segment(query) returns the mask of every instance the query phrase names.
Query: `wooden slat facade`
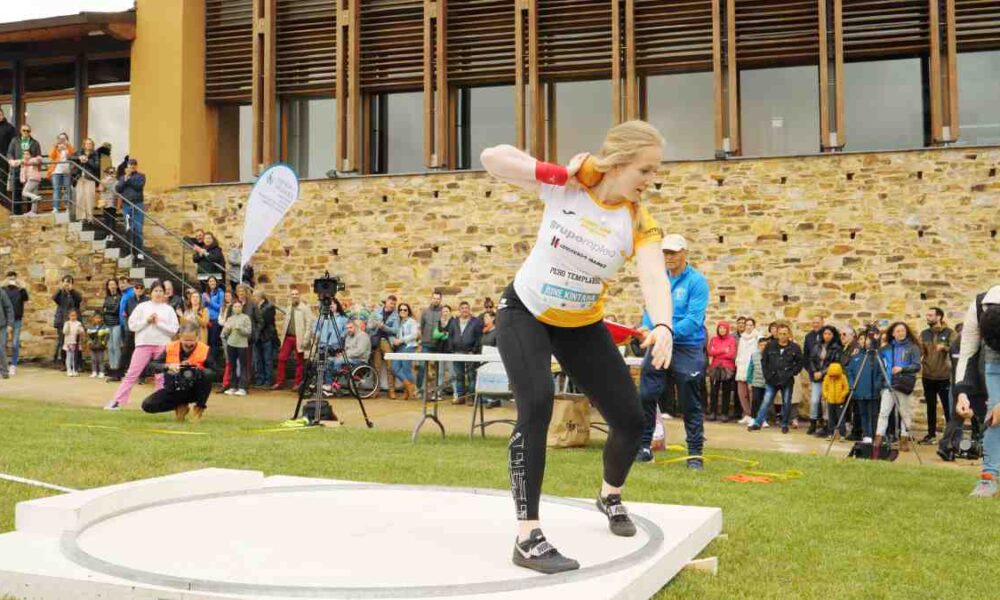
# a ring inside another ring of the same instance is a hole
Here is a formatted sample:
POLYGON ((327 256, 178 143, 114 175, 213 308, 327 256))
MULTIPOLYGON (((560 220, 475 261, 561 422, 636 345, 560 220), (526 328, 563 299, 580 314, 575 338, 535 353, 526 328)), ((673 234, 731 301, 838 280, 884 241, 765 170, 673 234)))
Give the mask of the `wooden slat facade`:
POLYGON ((336 61, 336 0, 277 0, 277 20, 276 24, 277 48, 276 80, 277 93, 284 96, 297 95, 314 95, 330 97, 335 93, 336 61))
POLYGON ((205 0, 206 20, 206 99, 210 101, 236 101, 249 102, 251 98, 253 65, 252 60, 253 30, 253 0, 205 0))
MULTIPOLYGON (((563 81, 607 80, 611 86, 615 122, 645 114, 646 77, 684 72, 715 72, 715 143, 720 154, 740 154, 739 83, 741 69, 817 64, 821 81, 821 147, 832 152, 844 146, 843 62, 925 57, 929 77, 940 84, 929 91, 931 139, 940 144, 958 139, 956 53, 1000 49, 1000 0, 572 0, 275 0, 274 94, 279 101, 298 96, 338 97, 337 163, 345 170, 365 170, 366 159, 364 127, 371 97, 393 92, 424 92, 425 159, 429 167, 452 167, 456 162, 456 99, 461 88, 513 84, 515 101, 514 137, 517 145, 543 157, 554 154, 554 86, 563 81)), ((253 90, 253 0, 206 0, 206 98, 211 102, 250 102, 253 90)))

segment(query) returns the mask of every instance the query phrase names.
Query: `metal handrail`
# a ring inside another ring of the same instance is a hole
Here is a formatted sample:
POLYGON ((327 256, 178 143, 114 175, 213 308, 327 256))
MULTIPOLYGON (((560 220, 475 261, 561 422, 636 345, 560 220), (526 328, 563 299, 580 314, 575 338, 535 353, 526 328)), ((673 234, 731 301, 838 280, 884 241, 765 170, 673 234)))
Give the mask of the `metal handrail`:
MULTIPOLYGON (((145 252, 144 257, 172 276, 184 287, 191 289, 196 289, 187 283, 184 266, 185 250, 190 250, 193 255, 195 251, 195 246, 154 218, 149 218, 151 222, 181 243, 181 255, 180 274, 145 252)), ((136 247, 135 244, 99 219, 93 219, 93 223, 124 244, 133 252, 142 253, 145 249, 136 247)), ((104 183, 90 173, 78 162, 73 160, 63 161, 54 161, 43 157, 42 166, 56 164, 69 164, 72 169, 76 169, 81 176, 88 178, 98 185, 104 183)), ((145 216, 149 214, 112 188, 113 195, 122 202, 145 216)), ((219 285, 225 289, 229 277, 225 265, 210 260, 210 265, 218 268, 223 278, 219 285)), ((0 158, 7 163, 9 178, 11 166, 9 158, 0 153, 0 158)), ((239 284, 246 287, 251 294, 255 293, 255 288, 241 280, 239 284)), ((70 193, 66 199, 67 206, 75 206, 75 200, 70 193)), ((0 193, 13 207, 15 203, 12 198, 0 193)), ((284 309, 272 303, 278 313, 285 314, 284 309)), ((32 203, 22 199, 18 204, 32 203)), ((194 277, 197 281, 197 271, 194 277)))
MULTIPOLYGON (((181 243, 182 247, 187 249, 194 253, 196 245, 190 243, 182 236, 173 231, 147 212, 141 207, 132 202, 113 189, 112 192, 119 201, 140 213, 147 219, 156 225, 170 236, 174 238, 181 243)), ((101 180, 91 174, 76 161, 71 160, 65 161, 53 161, 43 157, 42 167, 56 164, 68 164, 79 171, 80 175, 88 178, 98 185, 103 184, 101 180)), ((1 153, 0 158, 7 163, 8 177, 12 168, 20 168, 10 166, 11 160, 1 153)), ((224 278, 226 275, 225 265, 214 262, 210 262, 212 266, 219 267, 224 278)), ((15 203, 12 198, 4 196, 13 207, 15 203)), ((31 203, 22 199, 19 204, 31 203)))

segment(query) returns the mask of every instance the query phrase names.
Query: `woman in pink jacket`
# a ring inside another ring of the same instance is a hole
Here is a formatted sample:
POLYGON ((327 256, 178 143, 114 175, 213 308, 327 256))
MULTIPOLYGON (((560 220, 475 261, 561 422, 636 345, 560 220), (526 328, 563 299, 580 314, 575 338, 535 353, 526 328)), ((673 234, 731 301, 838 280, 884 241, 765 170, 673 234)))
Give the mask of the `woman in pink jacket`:
POLYGON ((711 383, 710 400, 708 421, 714 421, 718 420, 719 398, 720 389, 722 394, 722 414, 721 421, 725 423, 729 421, 729 412, 735 389, 735 380, 737 348, 737 339, 730 335, 730 325, 725 321, 720 321, 717 326, 717 334, 709 340, 708 353, 710 361, 708 372, 711 383))

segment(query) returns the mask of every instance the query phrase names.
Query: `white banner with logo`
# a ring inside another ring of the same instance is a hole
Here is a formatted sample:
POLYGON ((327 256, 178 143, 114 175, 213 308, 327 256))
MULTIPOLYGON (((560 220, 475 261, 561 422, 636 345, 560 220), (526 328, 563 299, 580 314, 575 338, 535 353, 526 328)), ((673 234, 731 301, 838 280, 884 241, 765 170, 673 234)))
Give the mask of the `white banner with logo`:
POLYGON ((245 219, 241 257, 241 271, 299 197, 299 183, 296 173, 288 166, 280 163, 271 166, 263 172, 251 190, 245 213, 245 219))

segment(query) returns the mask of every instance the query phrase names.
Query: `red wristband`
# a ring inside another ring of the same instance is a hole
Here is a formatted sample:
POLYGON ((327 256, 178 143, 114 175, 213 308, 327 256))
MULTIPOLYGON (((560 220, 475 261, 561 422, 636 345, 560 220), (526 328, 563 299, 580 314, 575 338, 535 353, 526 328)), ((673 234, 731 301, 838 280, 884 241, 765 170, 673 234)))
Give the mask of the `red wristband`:
POLYGON ((535 176, 537 181, 548 184, 564 186, 568 180, 568 173, 566 167, 558 164, 547 163, 542 161, 536 161, 536 171, 535 176))

